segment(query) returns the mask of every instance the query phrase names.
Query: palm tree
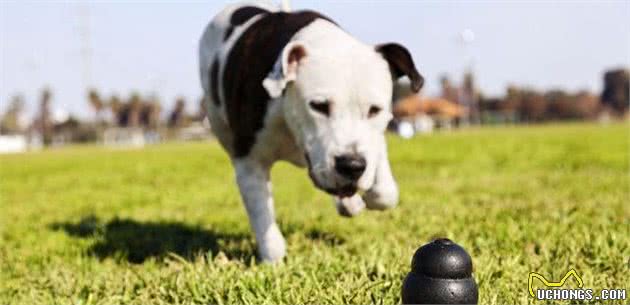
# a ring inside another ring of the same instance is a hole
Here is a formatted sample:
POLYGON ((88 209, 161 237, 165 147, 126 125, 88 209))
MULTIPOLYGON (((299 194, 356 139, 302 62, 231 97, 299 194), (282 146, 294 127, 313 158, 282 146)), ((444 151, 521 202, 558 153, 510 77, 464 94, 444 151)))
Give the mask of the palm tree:
POLYGON ((44 145, 49 145, 52 141, 52 125, 53 123, 51 117, 50 106, 50 102, 52 94, 49 88, 44 88, 42 91, 40 101, 40 107, 38 123, 38 128, 43 138, 44 145))
POLYGON ((20 126, 20 119, 22 112, 24 108, 24 101, 22 95, 17 95, 12 97, 7 109, 0 120, 0 134, 13 134, 21 132, 22 126, 20 126))
POLYGON ((120 99, 117 95, 112 95, 114 96, 111 96, 107 104, 112 114, 114 122, 115 127, 122 127, 121 125, 122 117, 123 105, 120 99))
POLYGON ((98 125, 101 125, 103 122, 102 112, 105 107, 105 102, 101 99, 99 94, 96 89, 90 89, 88 92, 88 100, 90 104, 90 105, 95 112, 95 118, 98 125))

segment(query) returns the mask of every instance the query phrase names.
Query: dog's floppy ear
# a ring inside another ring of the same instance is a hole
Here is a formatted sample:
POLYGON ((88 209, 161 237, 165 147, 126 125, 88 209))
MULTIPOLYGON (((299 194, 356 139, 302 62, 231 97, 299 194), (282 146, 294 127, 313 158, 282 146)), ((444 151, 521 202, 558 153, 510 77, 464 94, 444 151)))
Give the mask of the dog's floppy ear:
POLYGON ((286 45, 275 64, 272 70, 263 81, 262 85, 266 90, 271 98, 277 98, 281 96, 288 83, 296 79, 298 64, 306 55, 306 50, 302 45, 296 42, 292 42, 286 45))
POLYGON ((407 76, 411 83, 411 88, 414 92, 418 92, 423 87, 424 79, 419 73, 416 68, 410 53, 404 46, 396 43, 387 43, 378 45, 375 48, 377 52, 381 53, 384 58, 388 62, 393 75, 397 79, 403 76, 407 76))

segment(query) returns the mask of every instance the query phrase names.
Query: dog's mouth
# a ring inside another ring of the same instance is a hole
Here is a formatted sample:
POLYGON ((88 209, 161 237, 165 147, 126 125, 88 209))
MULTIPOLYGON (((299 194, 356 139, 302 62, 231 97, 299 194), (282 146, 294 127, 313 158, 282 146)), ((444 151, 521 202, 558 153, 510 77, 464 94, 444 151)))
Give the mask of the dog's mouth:
POLYGON ((346 197, 350 197, 357 193, 358 189, 356 183, 350 183, 352 184, 345 185, 338 188, 326 190, 325 191, 333 195, 335 195, 343 198, 346 197))
POLYGON ((350 197, 357 193, 358 189, 357 183, 351 183, 332 188, 323 186, 311 175, 309 170, 309 174, 312 180, 316 187, 328 193, 342 198, 346 197, 350 197))
POLYGON ((307 162, 308 173, 311 180, 316 187, 332 195, 338 196, 342 198, 346 197, 350 197, 357 193, 358 189, 357 182, 352 182, 338 186, 334 187, 327 187, 321 184, 320 182, 313 173, 310 159, 307 153, 305 153, 305 158, 307 162))

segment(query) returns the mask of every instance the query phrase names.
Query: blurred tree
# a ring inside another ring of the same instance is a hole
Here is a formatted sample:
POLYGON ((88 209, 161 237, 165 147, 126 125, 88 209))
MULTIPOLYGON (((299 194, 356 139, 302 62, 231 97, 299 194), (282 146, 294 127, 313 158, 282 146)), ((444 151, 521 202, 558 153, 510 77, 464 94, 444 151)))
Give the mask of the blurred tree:
POLYGON ((466 72, 464 75, 464 81, 461 90, 461 94, 459 97, 459 103, 469 109, 469 121, 476 124, 480 122, 480 115, 479 102, 480 96, 475 84, 474 75, 470 72, 466 72))
POLYGON ((199 106, 197 116, 197 120, 199 121, 203 121, 206 117, 207 116, 208 102, 206 98, 202 96, 199 101, 199 106))
POLYGON ((115 126, 120 127, 122 126, 123 114, 123 104, 120 98, 116 95, 112 95, 109 100, 107 104, 113 117, 113 119, 115 126))
POLYGON ((185 122, 185 100, 183 97, 179 97, 176 101, 175 105, 169 116, 168 122, 168 126, 172 128, 182 127, 183 126, 185 122))
POLYGON ((601 104, 599 98, 587 91, 580 91, 575 97, 575 117, 582 119, 595 119, 601 108, 601 104))
POLYGON ((88 93, 88 100, 90 104, 90 105, 95 112, 95 117, 97 124, 102 124, 103 122, 103 111, 105 108, 105 103, 101 98, 99 94, 96 89, 90 89, 88 93))
POLYGON ((152 95, 143 103, 141 112, 140 121, 141 125, 149 129, 156 130, 159 125, 159 119, 161 111, 161 104, 156 95, 152 95))
POLYGON ((39 111, 39 115, 37 121, 37 128, 41 135, 44 145, 49 145, 52 141, 53 131, 52 126, 53 124, 51 116, 50 105, 52 94, 49 88, 43 88, 41 94, 39 111))
POLYGON ((512 115, 515 117, 514 119, 518 120, 520 115, 518 112, 521 106, 522 100, 522 93, 520 89, 515 86, 512 85, 508 86, 505 98, 499 109, 503 114, 508 115, 512 115))
POLYGON ((545 115, 547 107, 547 103, 543 95, 533 90, 522 90, 521 111, 523 119, 528 122, 539 122, 545 119, 545 115))
POLYGON ((140 118, 142 107, 143 102, 140 95, 134 91, 131 96, 127 104, 127 116, 126 127, 140 127, 140 118))
POLYGON ((566 92, 562 90, 551 90, 545 93, 544 97, 547 103, 547 110, 546 119, 569 119, 573 117, 573 101, 570 95, 566 92))
POLYGON ((441 77, 441 84, 442 90, 441 97, 447 100, 455 103, 459 103, 459 96, 457 88, 454 86, 452 84, 448 77, 446 75, 441 77))
POLYGON ((23 97, 21 95, 17 95, 12 97, 8 107, 5 112, 0 119, 0 134, 14 134, 22 132, 22 126, 20 126, 20 118, 24 109, 24 105, 25 105, 23 97))
POLYGON ((604 88, 601 95, 602 104, 608 108, 620 114, 627 111, 630 101, 630 82, 629 71, 625 69, 608 70, 604 75, 604 88))

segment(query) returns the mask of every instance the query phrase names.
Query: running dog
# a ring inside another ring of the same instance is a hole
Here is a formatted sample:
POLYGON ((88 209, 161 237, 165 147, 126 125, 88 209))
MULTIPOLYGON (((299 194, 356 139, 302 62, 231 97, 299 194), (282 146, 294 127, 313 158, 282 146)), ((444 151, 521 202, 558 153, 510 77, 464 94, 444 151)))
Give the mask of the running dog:
POLYGON ((278 261, 286 255, 285 241, 276 223, 269 175, 271 166, 280 159, 307 168, 311 180, 316 187, 332 195, 340 215, 352 216, 364 208, 380 210, 394 207, 398 200, 398 188, 390 169, 384 132, 392 116, 391 111, 393 84, 399 77, 408 76, 413 91, 417 92, 423 86, 423 77, 418 73, 408 49, 396 43, 368 45, 354 38, 328 17, 313 11, 286 12, 267 4, 238 4, 227 7, 210 22, 200 40, 199 57, 201 83, 208 103, 208 116, 213 132, 229 155, 236 172, 236 180, 256 239, 260 260, 267 262, 278 261))

